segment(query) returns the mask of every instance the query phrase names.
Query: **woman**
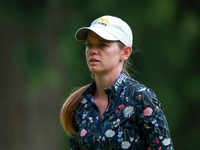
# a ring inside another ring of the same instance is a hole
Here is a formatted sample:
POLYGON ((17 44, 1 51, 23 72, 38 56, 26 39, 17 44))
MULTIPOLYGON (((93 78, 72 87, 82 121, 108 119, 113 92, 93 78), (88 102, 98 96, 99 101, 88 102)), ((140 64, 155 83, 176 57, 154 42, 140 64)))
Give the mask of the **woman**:
POLYGON ((79 89, 72 93, 63 105, 60 116, 63 127, 70 138, 71 149, 76 150, 86 150, 129 149, 139 150, 148 149, 165 150, 173 149, 171 138, 166 118, 163 112, 162 106, 157 99, 153 91, 136 81, 130 78, 126 70, 128 59, 132 52, 132 32, 129 26, 119 18, 111 16, 104 16, 93 21, 90 27, 84 27, 79 29, 75 36, 77 40, 86 40, 86 48, 85 52, 86 56, 87 64, 90 70, 94 75, 94 82, 79 89))

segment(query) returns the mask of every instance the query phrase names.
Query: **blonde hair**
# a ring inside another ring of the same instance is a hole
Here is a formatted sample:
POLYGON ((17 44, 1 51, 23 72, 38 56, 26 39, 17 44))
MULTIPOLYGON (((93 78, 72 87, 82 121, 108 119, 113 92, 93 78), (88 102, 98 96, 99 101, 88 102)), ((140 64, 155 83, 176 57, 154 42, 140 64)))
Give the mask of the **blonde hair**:
POLYGON ((77 137, 77 132, 74 127, 73 122, 73 118, 74 112, 76 108, 81 101, 83 99, 82 94, 90 85, 89 83, 88 85, 86 85, 80 88, 71 94, 64 103, 61 110, 60 116, 60 120, 61 124, 64 129, 66 133, 69 137, 77 137))

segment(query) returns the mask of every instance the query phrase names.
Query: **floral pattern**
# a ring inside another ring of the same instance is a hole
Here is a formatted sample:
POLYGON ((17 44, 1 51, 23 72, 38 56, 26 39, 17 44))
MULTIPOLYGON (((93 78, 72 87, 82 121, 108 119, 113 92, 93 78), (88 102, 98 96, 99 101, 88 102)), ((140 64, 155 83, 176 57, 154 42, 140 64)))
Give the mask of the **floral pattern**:
POLYGON ((145 149, 152 150, 173 150, 173 146, 166 118, 164 114, 163 109, 161 103, 157 99, 156 95, 152 90, 148 88, 136 81, 132 79, 123 71, 116 80, 113 86, 105 89, 105 91, 108 96, 108 104, 107 108, 100 119, 99 110, 93 99, 93 97, 96 87, 95 82, 93 82, 89 88, 83 93, 83 99, 77 107, 73 117, 73 121, 74 126, 78 133, 76 138, 71 138, 70 140, 71 150, 105 150, 114 149, 141 150, 145 149))
POLYGON ((131 106, 129 106, 125 108, 123 112, 125 117, 130 117, 134 112, 134 108, 131 106))
POLYGON ((82 129, 80 133, 81 138, 82 137, 86 135, 87 131, 84 129, 82 129))
POLYGON ((151 107, 147 107, 144 111, 143 109, 143 114, 146 116, 150 116, 151 115, 153 111, 151 107))
POLYGON ((123 140, 122 145, 121 147, 124 149, 128 149, 131 145, 130 142, 126 141, 124 141, 123 140))
POLYGON ((115 134, 116 133, 112 130, 108 130, 105 132, 105 136, 108 137, 113 137, 115 134))

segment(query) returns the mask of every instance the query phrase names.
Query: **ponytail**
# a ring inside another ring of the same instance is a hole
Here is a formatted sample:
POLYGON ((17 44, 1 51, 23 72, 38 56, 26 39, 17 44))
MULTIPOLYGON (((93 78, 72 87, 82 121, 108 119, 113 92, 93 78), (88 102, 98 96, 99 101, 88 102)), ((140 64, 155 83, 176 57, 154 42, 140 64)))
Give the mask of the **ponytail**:
POLYGON ((60 117, 60 121, 62 126, 69 137, 77 137, 77 132, 74 127, 73 122, 73 118, 74 112, 76 108, 81 101, 83 99, 82 94, 90 85, 90 84, 87 85, 82 87, 77 90, 70 95, 64 103, 61 110, 60 117))

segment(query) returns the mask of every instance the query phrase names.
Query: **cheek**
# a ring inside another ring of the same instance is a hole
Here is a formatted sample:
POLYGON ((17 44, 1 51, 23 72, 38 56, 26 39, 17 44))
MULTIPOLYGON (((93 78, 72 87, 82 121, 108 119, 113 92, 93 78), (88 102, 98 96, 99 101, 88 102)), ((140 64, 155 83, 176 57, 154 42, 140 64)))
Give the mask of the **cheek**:
POLYGON ((113 52, 106 55, 106 56, 108 60, 117 61, 120 59, 120 55, 121 56, 119 51, 117 50, 113 50, 113 52))
POLYGON ((86 51, 85 49, 85 55, 87 61, 88 59, 88 55, 89 57, 88 53, 87 49, 86 51))
POLYGON ((103 56, 102 59, 103 57, 103 62, 105 62, 107 66, 108 63, 110 67, 111 66, 118 64, 120 60, 119 59, 119 55, 115 53, 109 54, 111 53, 108 54, 103 56))

